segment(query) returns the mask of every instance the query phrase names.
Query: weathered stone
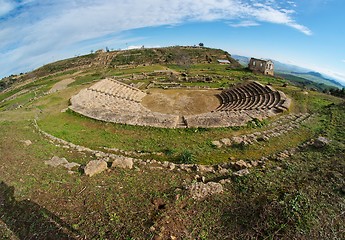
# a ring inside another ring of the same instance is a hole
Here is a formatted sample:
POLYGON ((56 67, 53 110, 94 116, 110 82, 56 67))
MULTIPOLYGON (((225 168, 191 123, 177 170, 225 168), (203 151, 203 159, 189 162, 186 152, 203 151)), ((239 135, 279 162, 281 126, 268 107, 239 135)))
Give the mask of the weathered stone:
POLYGON ((107 169, 107 163, 105 161, 101 160, 94 160, 92 161, 91 161, 85 166, 84 171, 85 174, 91 177, 92 176, 96 174, 100 173, 107 169))
POLYGON ((32 144, 31 140, 24 140, 20 141, 23 142, 25 146, 30 146, 32 144))
POLYGON ((251 161, 251 165, 254 167, 258 166, 258 161, 251 161))
POLYGON ((236 170, 238 170, 245 169, 249 167, 249 163, 248 165, 244 160, 241 160, 237 161, 233 163, 231 163, 232 167, 236 170))
POLYGON ((212 145, 218 148, 220 148, 224 145, 219 141, 212 141, 212 143, 211 141, 212 145))
POLYGON ((162 163, 163 167, 168 168, 169 166, 169 162, 165 161, 162 163))
POLYGON ((223 175, 225 175, 229 173, 229 170, 225 168, 223 168, 218 171, 218 172, 223 175))
POLYGON ((71 170, 75 168, 79 168, 80 166, 80 164, 73 162, 69 162, 71 163, 67 163, 63 165, 66 169, 71 170))
POLYGON ((219 141, 226 146, 230 146, 231 144, 231 140, 227 138, 224 138, 219 141))
POLYGON ((132 169, 133 167, 133 160, 132 158, 124 157, 120 157, 116 159, 114 159, 114 160, 111 167, 116 168, 116 167, 119 168, 123 168, 127 169, 125 168, 132 169))
POLYGON ((104 155, 100 152, 96 152, 95 155, 97 157, 102 157, 104 155))
POLYGON ((222 181, 221 179, 219 183, 222 184, 231 183, 231 180, 229 179, 222 179, 222 181))
POLYGON ((52 159, 51 159, 47 161, 45 161, 45 164, 53 167, 56 167, 60 165, 68 164, 68 161, 64 158, 60 158, 56 156, 53 156, 52 159))
POLYGON ((198 165, 198 170, 201 172, 207 173, 208 172, 214 172, 214 168, 211 166, 202 165, 198 165))
POLYGON ((219 183, 211 182, 205 183, 207 184, 200 182, 194 182, 196 183, 192 183, 188 188, 188 190, 192 198, 197 200, 201 200, 209 196, 216 194, 222 193, 223 191, 223 186, 219 183))
POLYGON ((268 135, 264 135, 257 138, 258 141, 265 141, 265 142, 269 141, 269 139, 268 135))
POLYGON ((169 163, 169 167, 167 167, 171 170, 174 170, 176 166, 174 163, 169 163))
POLYGON ((322 136, 319 137, 315 140, 313 144, 314 146, 314 147, 318 148, 322 148, 329 144, 330 142, 330 140, 324 137, 320 137, 322 136))
POLYGON ((244 169, 240 170, 236 172, 233 173, 233 175, 242 177, 243 176, 248 175, 250 173, 248 169, 244 169))
POLYGON ((243 142, 243 138, 239 137, 232 137, 231 140, 233 143, 234 144, 238 145, 242 143, 243 142))

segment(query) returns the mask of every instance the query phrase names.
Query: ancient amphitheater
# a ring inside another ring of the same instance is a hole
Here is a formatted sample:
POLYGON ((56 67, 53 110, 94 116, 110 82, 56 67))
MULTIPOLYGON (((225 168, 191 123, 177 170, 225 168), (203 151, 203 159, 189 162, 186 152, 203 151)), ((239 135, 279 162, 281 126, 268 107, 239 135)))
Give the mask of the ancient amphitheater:
POLYGON ((194 115, 182 116, 171 114, 166 114, 152 111, 141 104, 141 100, 147 95, 145 92, 111 78, 107 78, 98 82, 92 86, 82 90, 76 95, 71 98, 71 104, 70 109, 78 113, 97 120, 131 125, 148 126, 167 128, 225 127, 246 125, 247 122, 255 119, 262 119, 270 117, 280 113, 288 109, 290 105, 290 99, 286 97, 284 93, 276 90, 269 86, 265 86, 255 81, 249 81, 226 90, 217 95, 220 101, 220 106, 212 111, 194 115))

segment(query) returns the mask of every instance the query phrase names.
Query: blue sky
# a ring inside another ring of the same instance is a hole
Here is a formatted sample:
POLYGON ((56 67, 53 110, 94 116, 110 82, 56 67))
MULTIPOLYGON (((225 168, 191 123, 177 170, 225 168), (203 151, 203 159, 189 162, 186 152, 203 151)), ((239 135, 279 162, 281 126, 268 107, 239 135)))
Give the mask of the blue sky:
POLYGON ((293 0, 289 1, 273 0, 121 0, 61 0, 57 1, 47 0, 0 0, 0 77, 31 70, 50 62, 86 53, 102 48, 119 49, 132 48, 143 45, 147 47, 178 45, 193 45, 202 42, 209 47, 221 48, 233 54, 273 59, 311 69, 328 75, 345 83, 345 13, 345 0, 293 0))

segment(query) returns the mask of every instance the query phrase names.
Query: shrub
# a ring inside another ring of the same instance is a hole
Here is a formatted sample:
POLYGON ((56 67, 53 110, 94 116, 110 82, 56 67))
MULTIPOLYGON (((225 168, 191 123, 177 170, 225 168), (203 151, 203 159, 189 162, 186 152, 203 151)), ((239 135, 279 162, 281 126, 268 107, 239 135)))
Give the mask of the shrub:
POLYGON ((178 157, 177 162, 181 164, 190 164, 195 163, 195 158, 192 153, 188 150, 184 150, 178 157))

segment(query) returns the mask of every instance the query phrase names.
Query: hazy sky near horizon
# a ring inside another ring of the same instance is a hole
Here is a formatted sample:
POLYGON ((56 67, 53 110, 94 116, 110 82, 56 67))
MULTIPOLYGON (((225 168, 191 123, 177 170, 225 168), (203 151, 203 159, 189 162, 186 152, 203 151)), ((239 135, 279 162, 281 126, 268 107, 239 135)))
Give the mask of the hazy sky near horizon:
POLYGON ((345 83, 345 13, 345 0, 293 0, 289 1, 275 0, 156 0, 61 0, 57 1, 47 0, 0 0, 0 77, 32 70, 47 63, 81 54, 86 54, 101 48, 122 49, 143 45, 149 47, 179 45, 193 45, 202 42, 205 46, 224 49, 233 54, 273 59, 311 69, 331 76, 345 83))

